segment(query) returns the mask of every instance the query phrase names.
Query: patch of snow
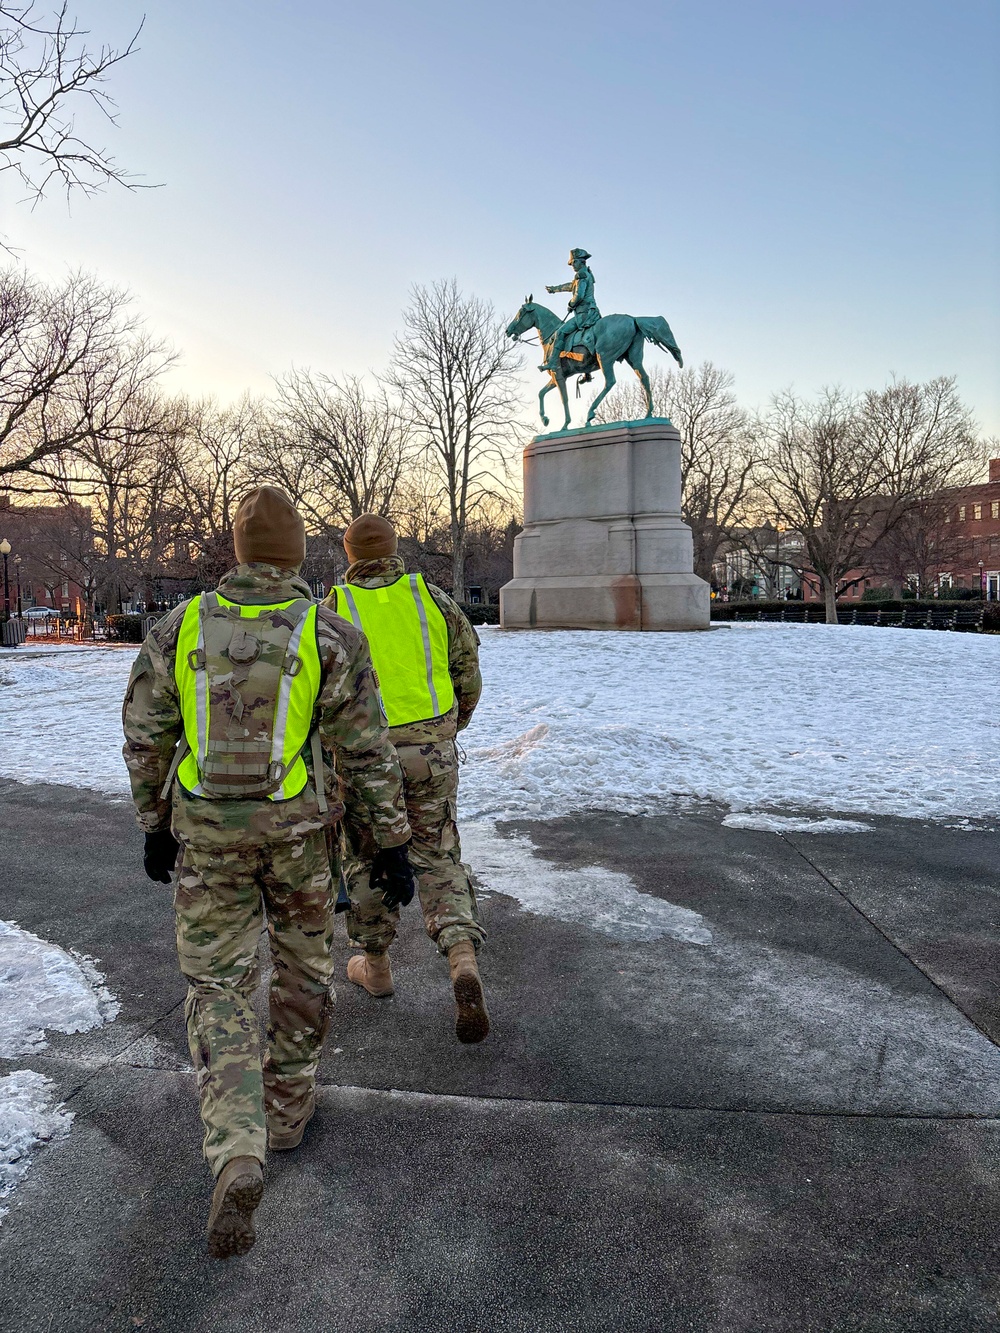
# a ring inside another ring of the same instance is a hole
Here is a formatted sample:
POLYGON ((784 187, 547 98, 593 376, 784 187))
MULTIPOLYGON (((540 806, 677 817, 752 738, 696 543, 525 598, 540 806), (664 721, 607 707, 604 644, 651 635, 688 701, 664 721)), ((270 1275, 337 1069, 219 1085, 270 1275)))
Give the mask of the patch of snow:
POLYGON ((636 890, 629 876, 597 866, 578 868, 551 863, 536 856, 528 838, 499 836, 491 826, 483 823, 464 823, 461 832, 463 856, 471 862, 477 878, 491 891, 516 899, 524 910, 600 930, 619 940, 645 942, 667 936, 685 943, 703 945, 711 943, 713 935, 700 914, 636 890))
MULTIPOLYGON (((996 730, 987 706, 969 711, 956 729, 953 703, 956 678, 969 698, 990 700, 1000 664, 1000 637, 844 626, 745 623, 713 634, 649 634, 581 631, 518 633, 482 628, 484 695, 472 723, 459 739, 469 756, 462 773, 461 810, 465 820, 548 818, 594 808, 641 814, 667 810, 686 798, 718 802, 737 812, 789 809, 939 819, 1000 818, 1000 790, 995 767, 996 730)), ((50 781, 128 795, 127 777, 121 757, 120 708, 133 654, 116 647, 4 653, 0 689, 1 775, 27 782, 50 781)))
POLYGON ((735 624, 722 634, 482 631, 484 699, 462 741, 470 759, 463 771, 462 808, 465 818, 547 818, 593 807, 640 814, 671 808, 680 797, 712 800, 738 811, 781 808, 931 818, 1000 816, 1000 784, 996 780, 995 739, 988 706, 970 710, 956 729, 953 703, 956 678, 971 699, 991 699, 1000 662, 1000 637, 846 626, 735 624))
POLYGON ((121 704, 135 652, 101 646, 64 648, 52 647, 8 650, 0 659, 0 730, 3 740, 0 775, 27 783, 45 782, 86 787, 117 794, 129 792, 121 751, 121 704))
POLYGON ((0 1222, 8 1212, 5 1202, 30 1169, 33 1151, 40 1145, 63 1137, 68 1133, 73 1117, 63 1106, 54 1104, 54 1084, 50 1079, 34 1071, 20 1070, 0 1078, 0 1222))
POLYGON ((722 822, 725 827, 770 831, 777 833, 852 833, 873 831, 874 826, 863 822, 830 818, 811 819, 777 815, 764 812, 733 813, 725 817, 722 822))
POLYGON ((91 960, 80 954, 71 954, 10 922, 0 920, 0 1057, 7 1058, 39 1051, 47 1045, 45 1031, 57 1031, 70 1034, 91 1030, 115 1019, 121 1006, 104 984, 104 979, 91 960))
MULTIPOLYGON (((0 1057, 7 1058, 36 1053, 47 1046, 46 1032, 80 1033, 113 1021, 121 1008, 92 960, 76 952, 70 953, 9 922, 0 920, 0 1057)), ((4 1203, 29 1170, 32 1152, 39 1145, 63 1136, 69 1131, 72 1115, 53 1101, 53 1084, 48 1078, 31 1070, 18 1070, 0 1079, 0 1221, 7 1212, 4 1203)))

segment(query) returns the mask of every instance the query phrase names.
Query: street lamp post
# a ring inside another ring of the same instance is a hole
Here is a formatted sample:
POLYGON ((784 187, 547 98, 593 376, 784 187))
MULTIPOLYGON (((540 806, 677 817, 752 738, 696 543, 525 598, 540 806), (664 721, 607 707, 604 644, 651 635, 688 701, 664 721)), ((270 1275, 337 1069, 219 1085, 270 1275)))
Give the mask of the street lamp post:
POLYGON ((9 541, 5 538, 0 541, 0 553, 3 557, 4 593, 4 621, 8 622, 10 617, 9 577, 8 564, 8 559, 11 549, 9 541))
POLYGON ((22 559, 18 554, 14 558, 16 582, 16 614, 19 619, 22 617, 22 600, 20 578, 20 570, 22 559))
POLYGON ((980 577, 980 592, 981 596, 985 597, 986 589, 986 582, 984 570, 984 563, 981 558, 978 562, 979 573, 980 577))

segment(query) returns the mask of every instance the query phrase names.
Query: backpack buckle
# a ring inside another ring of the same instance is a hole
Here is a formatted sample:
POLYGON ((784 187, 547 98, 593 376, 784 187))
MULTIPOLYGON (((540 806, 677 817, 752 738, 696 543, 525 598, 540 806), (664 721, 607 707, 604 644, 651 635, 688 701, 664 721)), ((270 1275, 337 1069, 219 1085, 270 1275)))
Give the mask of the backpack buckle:
POLYGON ((187 660, 189 669, 193 671, 206 670, 206 658, 204 648, 196 648, 191 650, 188 654, 187 660))
POLYGON ((293 678, 299 673, 303 665, 302 659, 296 655, 291 655, 285 658, 282 669, 285 674, 293 678))

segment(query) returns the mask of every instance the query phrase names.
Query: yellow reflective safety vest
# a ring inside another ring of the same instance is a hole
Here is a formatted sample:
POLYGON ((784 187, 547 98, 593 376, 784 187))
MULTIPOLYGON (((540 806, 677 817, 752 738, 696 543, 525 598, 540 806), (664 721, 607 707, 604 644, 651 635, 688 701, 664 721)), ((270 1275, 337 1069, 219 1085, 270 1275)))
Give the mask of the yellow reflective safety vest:
POLYGON ((447 623, 420 574, 409 574, 386 586, 369 588, 351 584, 335 586, 336 612, 365 632, 380 685, 383 703, 389 726, 396 727, 448 714, 456 698, 449 670, 447 623))
POLYGON ((175 774, 188 793, 213 799, 267 798, 278 801, 299 795, 309 778, 301 752, 311 740, 320 808, 326 808, 317 731, 311 725, 322 678, 316 631, 317 606, 303 597, 268 605, 233 604, 215 592, 195 596, 186 608, 178 635, 174 673, 179 695, 184 733, 162 793, 166 796, 175 774))

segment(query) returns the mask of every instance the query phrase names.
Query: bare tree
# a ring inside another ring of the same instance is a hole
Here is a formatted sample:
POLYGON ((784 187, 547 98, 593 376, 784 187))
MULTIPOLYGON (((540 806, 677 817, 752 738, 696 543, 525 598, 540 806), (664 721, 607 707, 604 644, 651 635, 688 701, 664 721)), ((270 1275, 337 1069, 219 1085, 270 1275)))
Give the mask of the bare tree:
POLYGON ((32 493, 63 474, 63 460, 95 436, 110 440, 119 431, 133 432, 128 416, 131 400, 146 395, 153 381, 173 359, 163 343, 151 339, 130 307, 127 294, 83 274, 74 275, 60 286, 48 287, 13 267, 0 274, 0 485, 13 492, 32 493))
POLYGON ((143 589, 147 602, 153 600, 152 585, 164 571, 168 550, 173 546, 180 516, 177 500, 174 438, 179 428, 177 403, 150 394, 131 394, 116 417, 115 429, 107 434, 94 433, 70 458, 61 476, 53 481, 53 488, 66 504, 89 501, 96 550, 101 554, 103 566, 102 592, 113 609, 120 609, 123 593, 143 589))
MULTIPOLYGON (((309 370, 294 370, 277 380, 276 406, 281 436, 306 467, 295 475, 295 484, 301 491, 299 501, 322 530, 345 525, 363 513, 390 514, 406 455, 410 433, 406 418, 388 398, 382 386, 370 391, 359 377, 347 376, 342 379, 309 370)), ((271 459, 272 467, 281 460, 271 459)))
POLYGON ((404 330, 396 339, 393 363, 387 379, 413 426, 417 443, 434 467, 438 489, 446 506, 451 557, 452 593, 460 602, 465 596, 465 569, 468 527, 485 499, 504 492, 509 457, 517 428, 519 352, 506 336, 504 324, 490 303, 463 295, 454 279, 414 288, 403 318, 404 330))
POLYGON ((250 457, 260 431, 264 410, 259 402, 246 394, 236 405, 221 409, 211 400, 178 403, 177 429, 171 442, 173 477, 179 519, 174 541, 174 563, 178 566, 190 562, 201 582, 212 587, 233 563, 232 527, 238 502, 253 480, 250 457))
MULTIPOLYGON (((655 413, 670 418, 681 434, 682 515, 692 532, 694 548, 694 572, 709 582, 719 546, 747 523, 758 470, 759 453, 749 413, 738 405, 733 389, 733 375, 709 362, 682 370, 656 368, 650 376, 655 413)), ((637 380, 614 391, 597 412, 599 421, 644 419, 647 405, 637 380)))
POLYGON ((968 541, 960 525, 947 522, 951 505, 944 496, 930 499, 909 509, 894 527, 880 536, 869 554, 869 566, 874 573, 888 579, 895 597, 900 597, 904 587, 914 582, 923 595, 933 586, 936 576, 967 556, 968 541))
POLYGON ((979 454, 971 416, 959 398, 953 378, 941 377, 920 386, 901 380, 855 399, 838 389, 826 389, 815 404, 806 404, 789 392, 776 397, 765 425, 770 451, 766 459, 764 488, 779 517, 800 534, 809 563, 819 577, 829 623, 837 623, 836 600, 839 582, 851 571, 870 565, 873 551, 893 533, 905 517, 977 469, 979 454))
POLYGON ((75 112, 79 106, 94 106, 112 123, 116 123, 116 105, 103 86, 110 71, 134 52, 141 27, 121 50, 103 44, 93 51, 86 42, 88 32, 69 16, 64 2, 45 18, 35 4, 0 3, 0 172, 13 171, 29 190, 29 196, 39 200, 53 182, 70 192, 78 191, 91 195, 111 181, 135 189, 136 183, 105 150, 96 147, 76 133, 75 112))

